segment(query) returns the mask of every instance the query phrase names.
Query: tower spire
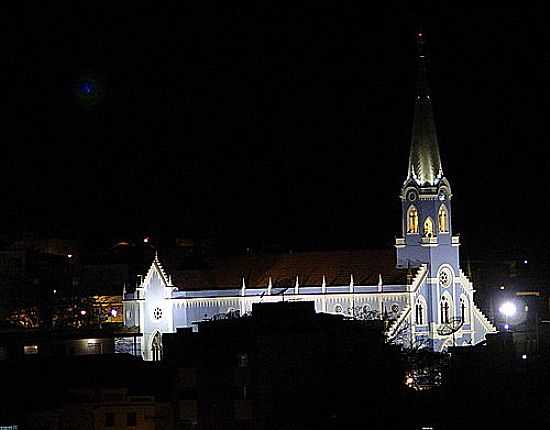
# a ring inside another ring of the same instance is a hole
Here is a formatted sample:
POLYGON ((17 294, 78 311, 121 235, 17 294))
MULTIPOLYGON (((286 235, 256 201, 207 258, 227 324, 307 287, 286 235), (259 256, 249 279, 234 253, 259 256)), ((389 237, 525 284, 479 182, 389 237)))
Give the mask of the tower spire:
POLYGON ((407 181, 412 179, 420 186, 431 186, 436 185, 443 176, 434 118, 431 101, 431 91, 428 83, 427 74, 427 59, 425 47, 425 34, 421 31, 416 34, 417 46, 417 86, 413 127, 408 170, 407 181))

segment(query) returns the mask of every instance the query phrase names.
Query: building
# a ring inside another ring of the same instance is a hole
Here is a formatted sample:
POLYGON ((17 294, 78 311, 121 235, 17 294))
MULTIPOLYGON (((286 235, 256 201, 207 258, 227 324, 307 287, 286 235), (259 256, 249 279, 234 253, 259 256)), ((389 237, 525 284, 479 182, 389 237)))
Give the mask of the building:
POLYGON ((68 428, 90 428, 100 430, 104 429, 113 430, 121 429, 152 430, 172 428, 172 411, 169 403, 160 401, 151 395, 130 395, 127 388, 117 388, 99 389, 95 388, 90 388, 70 390, 67 394, 68 399, 63 402, 62 406, 55 409, 32 413, 25 424, 25 428, 36 428, 54 430, 68 428))
POLYGON ((245 314, 250 312, 255 302, 314 301, 317 312, 343 314, 353 318, 384 319, 390 322, 386 328, 386 337, 411 348, 427 347, 438 352, 452 345, 474 345, 483 341, 486 334, 497 330, 475 305, 473 284, 460 267, 459 238, 453 231, 450 182, 443 174, 432 108, 432 95, 428 85, 424 37, 420 32, 417 36, 418 80, 408 170, 400 195, 402 206, 402 236, 395 240, 396 256, 390 251, 354 251, 301 253, 280 255, 234 257, 218 262, 211 269, 192 271, 165 270, 158 255, 134 292, 125 292, 123 300, 125 327, 138 329, 143 334, 142 353, 145 360, 156 360, 162 356, 162 335, 184 327, 193 327, 197 322, 228 313, 245 314))
POLYGON ((117 332, 111 328, 89 328, 52 330, 46 329, 34 329, 6 327, 0 330, 0 362, 11 361, 15 362, 48 358, 61 358, 86 355, 113 354, 116 348, 118 352, 136 355, 140 344, 140 334, 122 330, 117 332))
POLYGON ((393 405, 399 401, 403 388, 404 373, 397 348, 384 342, 383 321, 350 320, 343 316, 315 312, 313 302, 254 303, 251 317, 200 322, 198 333, 186 328, 163 337, 165 360, 176 375, 174 404, 176 423, 184 428, 223 429, 338 428, 346 424, 369 424, 370 428, 379 428, 389 421, 394 425, 411 418, 404 407, 398 413, 393 405))
POLYGON ((170 399, 171 378, 168 369, 127 354, 115 354, 109 353, 91 354, 84 349, 69 355, 47 353, 41 354, 39 345, 38 353, 21 359, 13 358, 0 362, 0 377, 3 389, 0 394, 0 422, 16 424, 21 428, 60 429, 75 428, 90 429, 158 429, 173 428, 172 421, 173 414, 170 399))

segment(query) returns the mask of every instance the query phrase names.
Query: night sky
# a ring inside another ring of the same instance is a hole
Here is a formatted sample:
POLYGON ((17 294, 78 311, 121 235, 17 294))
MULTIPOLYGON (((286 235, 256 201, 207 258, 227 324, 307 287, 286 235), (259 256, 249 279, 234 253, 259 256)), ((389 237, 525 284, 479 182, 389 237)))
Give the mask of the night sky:
POLYGON ((462 235, 463 251, 480 257, 496 249, 541 259, 548 237, 548 148, 542 127, 548 82, 544 72, 549 56, 542 51, 543 8, 447 8, 437 5, 418 10, 399 8, 374 9, 366 2, 328 7, 315 6, 289 9, 248 5, 238 8, 205 6, 203 2, 173 2, 179 6, 147 7, 138 2, 117 6, 52 6, 51 2, 11 11, 5 18, 8 30, 4 87, 3 144, 0 171, 3 186, 1 220, 3 233, 35 231, 54 236, 94 237, 109 240, 145 234, 156 236, 214 236, 220 249, 238 253, 246 247, 292 249, 378 248, 391 246, 400 228, 399 189, 406 175, 415 89, 415 31, 421 26, 427 38, 435 114, 445 174, 453 186, 454 231, 462 235))

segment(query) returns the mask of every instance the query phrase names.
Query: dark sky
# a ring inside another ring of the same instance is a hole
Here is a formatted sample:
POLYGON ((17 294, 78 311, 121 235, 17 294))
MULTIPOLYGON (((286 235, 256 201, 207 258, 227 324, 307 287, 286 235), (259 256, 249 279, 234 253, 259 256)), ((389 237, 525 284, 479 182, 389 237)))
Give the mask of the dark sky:
POLYGON ((214 234, 221 247, 231 250, 277 244, 284 248, 390 247, 400 227, 399 189, 406 173, 413 109, 415 77, 415 31, 421 24, 427 37, 435 114, 445 172, 453 187, 454 229, 461 234, 466 252, 482 255, 497 248, 537 255, 548 239, 548 145, 543 130, 548 55, 542 52, 543 8, 448 8, 437 5, 418 10, 390 7, 375 10, 366 1, 347 6, 293 8, 204 6, 204 2, 173 2, 178 6, 147 7, 138 2, 117 6, 33 4, 7 15, 8 43, 3 123, 4 133, 0 172, 4 186, 1 220, 5 233, 26 230, 51 234, 110 238, 147 232, 157 236, 214 234), (103 95, 96 103, 82 103, 74 89, 83 78, 91 78, 103 95))

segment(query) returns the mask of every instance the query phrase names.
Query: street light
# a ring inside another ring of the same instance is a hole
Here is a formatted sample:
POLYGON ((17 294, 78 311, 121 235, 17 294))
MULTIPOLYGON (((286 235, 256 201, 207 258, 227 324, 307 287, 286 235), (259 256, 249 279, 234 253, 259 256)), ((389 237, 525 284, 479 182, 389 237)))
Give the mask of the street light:
POLYGON ((499 308, 499 312, 505 316, 505 327, 504 325, 505 330, 508 330, 509 328, 508 322, 508 318, 513 316, 515 315, 517 310, 516 305, 512 302, 504 302, 499 308))

